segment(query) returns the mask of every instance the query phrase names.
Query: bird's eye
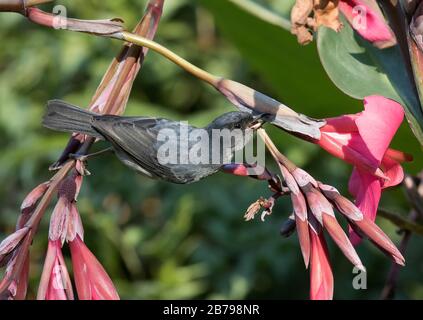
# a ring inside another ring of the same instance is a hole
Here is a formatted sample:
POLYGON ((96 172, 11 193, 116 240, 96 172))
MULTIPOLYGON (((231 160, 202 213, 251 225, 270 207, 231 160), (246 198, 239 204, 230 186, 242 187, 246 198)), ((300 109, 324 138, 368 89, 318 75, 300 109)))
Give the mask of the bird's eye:
POLYGON ((241 124, 239 123, 238 123, 234 125, 234 128, 239 129, 241 128, 241 124))

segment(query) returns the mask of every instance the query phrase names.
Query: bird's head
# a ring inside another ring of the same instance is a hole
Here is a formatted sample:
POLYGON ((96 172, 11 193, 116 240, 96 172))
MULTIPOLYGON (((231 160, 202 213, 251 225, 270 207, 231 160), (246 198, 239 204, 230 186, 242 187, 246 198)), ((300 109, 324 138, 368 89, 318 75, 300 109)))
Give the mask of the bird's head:
POLYGON ((226 129, 233 130, 237 129, 244 130, 250 129, 254 130, 259 128, 263 123, 263 115, 261 114, 256 116, 250 113, 246 112, 230 112, 222 115, 215 119, 208 127, 212 129, 226 129))

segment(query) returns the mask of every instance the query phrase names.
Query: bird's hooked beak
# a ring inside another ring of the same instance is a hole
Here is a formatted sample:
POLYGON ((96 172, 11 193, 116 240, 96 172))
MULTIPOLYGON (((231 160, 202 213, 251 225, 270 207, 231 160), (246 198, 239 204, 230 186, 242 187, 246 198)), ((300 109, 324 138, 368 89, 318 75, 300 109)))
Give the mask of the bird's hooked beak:
POLYGON ((263 125, 265 122, 265 118, 269 116, 271 114, 265 113, 259 113, 261 114, 253 115, 253 121, 250 123, 249 128, 249 129, 256 130, 260 129, 263 125))

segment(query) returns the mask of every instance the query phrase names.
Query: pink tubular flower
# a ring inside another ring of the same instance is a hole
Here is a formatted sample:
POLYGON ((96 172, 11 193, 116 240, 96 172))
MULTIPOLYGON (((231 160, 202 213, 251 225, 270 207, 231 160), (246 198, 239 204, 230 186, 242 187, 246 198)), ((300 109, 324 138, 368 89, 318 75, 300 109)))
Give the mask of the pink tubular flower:
POLYGON ((75 170, 74 174, 65 179, 60 186, 58 191, 59 199, 51 217, 49 233, 49 245, 37 297, 38 299, 47 300, 69 300, 74 298, 72 290, 72 286, 62 253, 62 247, 65 242, 69 243, 77 292, 79 300, 113 300, 120 299, 109 277, 106 273, 101 265, 85 245, 82 239, 84 234, 82 223, 76 206, 75 197, 79 192, 82 177, 75 170))
POLYGON ((111 280, 102 266, 80 238, 77 235, 74 240, 69 243, 71 252, 74 275, 78 296, 80 300, 119 300, 119 297, 111 280))
POLYGON ((339 3, 339 9, 345 16, 354 29, 360 34, 360 36, 369 41, 379 48, 385 48, 390 47, 396 44, 396 39, 391 29, 385 20, 385 19, 375 0, 341 0, 339 3))
MULTIPOLYGON (((382 189, 400 184, 404 177, 404 173, 400 163, 413 160, 410 155, 388 148, 392 139, 404 118, 404 112, 400 104, 392 100, 379 96, 371 96, 364 99, 365 110, 361 113, 353 115, 348 115, 327 119, 327 125, 321 128, 321 139, 316 143, 333 155, 353 165, 354 169, 349 184, 350 193, 356 198, 356 204, 363 214, 373 221, 375 220, 378 205, 382 189)), ((356 244, 359 238, 353 233, 353 240, 356 244)))
POLYGON ((310 269, 310 300, 330 300, 333 298, 334 286, 334 281, 332 271, 330 264, 328 251, 323 232, 317 233, 312 229, 310 229, 311 250, 310 269))
POLYGON ((71 281, 66 266, 61 249, 62 247, 60 240, 52 241, 50 239, 48 246, 47 254, 37 295, 37 300, 74 300, 71 281))

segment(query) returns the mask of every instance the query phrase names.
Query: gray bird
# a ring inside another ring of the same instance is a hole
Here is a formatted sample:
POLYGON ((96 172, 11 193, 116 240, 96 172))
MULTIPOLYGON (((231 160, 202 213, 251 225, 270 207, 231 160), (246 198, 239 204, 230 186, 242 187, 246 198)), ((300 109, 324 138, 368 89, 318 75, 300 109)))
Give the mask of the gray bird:
POLYGON ((162 118, 144 117, 126 117, 96 114, 59 100, 48 101, 47 111, 43 118, 43 125, 47 128, 59 131, 80 133, 109 142, 117 156, 124 164, 142 174, 155 179, 159 179, 179 184, 186 184, 195 182, 219 171, 223 165, 231 163, 233 155, 237 150, 242 150, 249 139, 242 139, 230 138, 229 143, 225 144, 222 137, 218 138, 220 142, 219 150, 213 148, 216 141, 213 133, 226 129, 232 132, 240 132, 251 138, 252 132, 262 125, 262 116, 254 116, 246 112, 229 112, 217 118, 204 128, 200 129, 187 124, 162 118), (183 155, 186 159, 188 155, 197 153, 200 149, 204 160, 197 163, 179 161, 183 155), (173 156, 178 161, 166 163, 162 158, 163 154, 169 157, 173 156), (206 138, 201 140, 200 138, 205 132, 206 138), (220 159, 213 158, 217 154, 220 159))

